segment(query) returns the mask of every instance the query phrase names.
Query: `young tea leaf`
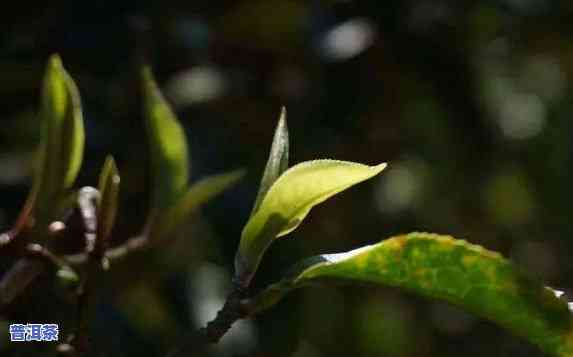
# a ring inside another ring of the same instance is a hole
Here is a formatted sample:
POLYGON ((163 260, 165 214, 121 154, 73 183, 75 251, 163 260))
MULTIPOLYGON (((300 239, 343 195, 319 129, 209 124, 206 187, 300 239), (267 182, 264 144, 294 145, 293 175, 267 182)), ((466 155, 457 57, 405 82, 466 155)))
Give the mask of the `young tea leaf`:
POLYGON ((188 148, 184 130, 160 91, 149 68, 144 68, 142 72, 143 86, 144 112, 146 120, 146 126, 151 155, 153 193, 152 202, 153 208, 160 211, 174 204, 184 191, 188 180, 188 148))
POLYGON ((98 207, 98 219, 97 234, 96 249, 103 251, 104 242, 109 238, 115 221, 118 204, 118 198, 120 182, 120 177, 113 157, 108 156, 104 164, 100 175, 98 189, 100 193, 100 197, 98 207))
POLYGON ((385 168, 386 164, 371 166, 350 162, 331 160, 316 160, 298 164, 284 172, 272 185, 260 204, 259 208, 247 223, 242 232, 239 249, 235 258, 236 279, 239 284, 247 285, 255 271, 265 250, 274 239, 287 234, 296 229, 309 212, 311 208, 338 193, 356 184, 366 180, 378 174, 385 168))
MULTIPOLYGON (((245 174, 245 170, 236 170, 226 173, 210 176, 200 180, 192 185, 181 199, 176 207, 176 209, 183 218, 200 206, 206 203, 226 190, 237 183, 245 174)), ((176 222, 180 221, 178 218, 176 222)))
POLYGON ((498 254, 472 244, 446 236, 422 233, 414 233, 396 237, 346 253, 317 256, 301 262, 280 282, 269 287, 253 300, 251 313, 266 309, 273 305, 290 291, 303 286, 330 282, 361 283, 398 287, 425 296, 449 302, 490 320, 541 347, 545 352, 558 356, 573 356, 573 318, 566 302, 558 298, 554 292, 523 273, 510 262, 498 254))
POLYGON ((76 85, 73 80, 65 70, 60 59, 57 55, 53 55, 49 60, 44 78, 42 94, 41 116, 43 121, 42 140, 40 151, 41 164, 35 178, 32 194, 36 194, 36 214, 40 221, 49 221, 57 213, 63 197, 74 182, 81 166, 85 139, 80 96, 76 85))
POLYGON ((149 235, 157 240, 157 236, 170 235, 179 224, 195 210, 215 197, 233 185, 244 176, 244 170, 236 170, 231 172, 207 177, 192 185, 174 206, 167 210, 162 214, 158 215, 156 220, 149 229, 149 235))
POLYGON ((260 184, 259 189, 253 208, 251 215, 255 214, 259 207, 262 200, 271 186, 288 167, 289 147, 289 138, 288 129, 286 121, 286 110, 283 106, 278 124, 276 128, 269 156, 262 179, 260 184))
POLYGON ((83 155, 85 140, 83 117, 79 92, 75 83, 69 74, 64 71, 63 75, 67 86, 69 98, 69 107, 67 111, 62 132, 62 155, 64 166, 63 174, 64 180, 64 187, 67 189, 71 187, 75 181, 80 169, 83 155))

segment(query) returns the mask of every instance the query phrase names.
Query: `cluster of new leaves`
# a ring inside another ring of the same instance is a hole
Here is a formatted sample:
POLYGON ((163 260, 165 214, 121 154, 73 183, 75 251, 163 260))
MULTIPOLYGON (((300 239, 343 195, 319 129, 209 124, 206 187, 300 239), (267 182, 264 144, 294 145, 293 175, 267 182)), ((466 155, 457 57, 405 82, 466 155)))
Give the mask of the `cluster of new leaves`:
POLYGON ((283 109, 275 134, 272 147, 251 216, 243 230, 239 247, 235 260, 235 281, 244 287, 248 285, 258 266, 264 252, 273 240, 295 230, 313 207, 334 195, 381 172, 386 167, 385 163, 375 166, 369 166, 357 163, 333 160, 317 160, 300 163, 288 169, 288 155, 289 141, 285 110, 283 109))
MULTIPOLYGON (((322 255, 306 259, 297 264, 280 281, 249 297, 247 291, 267 248, 276 238, 289 234, 298 227, 313 207, 352 186, 375 176, 385 168, 386 164, 371 166, 338 160, 319 160, 304 162, 288 168, 289 139, 285 112, 283 108, 274 137, 268 160, 250 217, 243 229, 235 258, 235 287, 219 314, 202 332, 203 342, 217 342, 237 319, 256 314, 273 306, 292 290, 309 285, 335 283, 371 284, 397 287, 425 296, 446 301, 492 321, 539 346, 545 352, 558 356, 573 356, 573 320, 567 302, 498 254, 451 237, 424 233, 416 233, 395 237, 346 253, 322 255)), ((0 303, 3 308, 24 290, 48 264, 56 264, 60 275, 77 279, 80 310, 75 335, 70 338, 67 348, 77 352, 85 351, 87 344, 86 333, 91 299, 96 291, 94 277, 108 266, 108 261, 121 257, 130 252, 164 242, 196 208, 236 182, 243 174, 239 171, 208 177, 188 187, 189 174, 187 144, 183 129, 160 92, 148 68, 143 69, 141 78, 146 128, 151 161, 152 188, 150 210, 140 234, 113 248, 108 245, 118 210, 119 174, 113 158, 107 157, 101 172, 98 188, 85 187, 74 191, 73 186, 82 162, 84 137, 81 103, 78 89, 56 55, 49 62, 44 80, 40 115, 43 123, 39 162, 30 194, 18 219, 12 229, 0 236, 0 248, 21 255, 21 259, 0 280, 0 303), (66 228, 66 220, 75 207, 84 221, 84 249, 76 254, 62 255, 52 249, 59 233, 66 228)))
MULTIPOLYGON (((22 257, 3 277, 0 283, 1 308, 7 307, 49 264, 56 264, 59 276, 78 283, 78 303, 86 305, 94 291, 93 285, 94 275, 108 267, 109 260, 121 257, 134 250, 143 249, 162 241, 173 234, 178 225, 198 207, 235 183, 244 175, 241 170, 206 178, 188 187, 189 170, 186 138, 180 124, 159 90, 148 68, 143 69, 141 77, 145 119, 149 149, 151 153, 152 197, 151 208, 140 235, 128 239, 121 245, 114 247, 108 246, 117 213, 120 177, 114 160, 110 155, 106 160, 101 171, 98 188, 86 187, 74 190, 74 184, 82 163, 85 137, 80 96, 77 86, 63 66, 60 58, 56 54, 49 59, 43 82, 40 116, 43 126, 37 166, 31 191, 17 221, 11 230, 1 235, 0 248, 22 257), (64 255, 58 254, 56 242, 58 237, 66 228, 66 222, 76 208, 80 213, 84 223, 84 249, 76 254, 64 255)), ((86 341, 84 334, 88 320, 87 307, 79 312, 77 332, 69 348, 85 349, 86 341)))

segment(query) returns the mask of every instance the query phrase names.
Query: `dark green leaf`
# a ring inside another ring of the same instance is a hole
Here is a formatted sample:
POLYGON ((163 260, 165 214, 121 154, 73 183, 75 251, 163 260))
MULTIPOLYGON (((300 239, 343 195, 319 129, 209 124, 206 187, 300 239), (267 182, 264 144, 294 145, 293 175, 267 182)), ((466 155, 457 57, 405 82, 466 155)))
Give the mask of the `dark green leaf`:
POLYGON ((567 303, 556 297, 554 292, 523 273, 510 262, 498 254, 452 237, 421 233, 414 233, 390 239, 345 253, 316 256, 302 262, 282 281, 269 287, 252 301, 252 313, 271 307, 291 290, 310 284, 342 282, 349 283, 367 283, 402 288, 421 295, 449 302, 492 321, 539 346, 546 352, 559 356, 573 356, 573 323, 567 303))

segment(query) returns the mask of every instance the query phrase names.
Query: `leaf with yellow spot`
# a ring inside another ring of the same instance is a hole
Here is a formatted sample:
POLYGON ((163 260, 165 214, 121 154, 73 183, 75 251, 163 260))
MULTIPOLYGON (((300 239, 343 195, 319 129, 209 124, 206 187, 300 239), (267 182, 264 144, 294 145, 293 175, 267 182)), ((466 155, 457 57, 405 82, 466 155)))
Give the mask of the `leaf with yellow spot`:
POLYGON ((424 296, 442 300, 459 306, 475 314, 490 320, 537 345, 547 353, 557 356, 573 356, 573 321, 567 302, 558 298, 553 291, 521 271, 509 261, 496 253, 451 237, 422 233, 413 233, 393 238, 345 253, 316 256, 303 261, 293 268, 282 281, 270 286, 254 298, 250 305, 253 314, 273 305, 289 292, 303 286, 330 282, 367 283, 401 288, 424 296))

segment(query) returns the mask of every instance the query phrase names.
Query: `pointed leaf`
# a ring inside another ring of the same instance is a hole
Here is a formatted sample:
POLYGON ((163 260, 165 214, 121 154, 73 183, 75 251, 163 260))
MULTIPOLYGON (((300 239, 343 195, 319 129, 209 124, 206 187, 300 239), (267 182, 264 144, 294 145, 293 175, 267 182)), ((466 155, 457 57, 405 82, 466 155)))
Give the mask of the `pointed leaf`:
MULTIPOLYGON (((236 170, 231 172, 210 176, 205 178, 192 185, 178 203, 175 209, 177 212, 176 217, 185 217, 191 212, 220 194, 238 182, 245 174, 245 170, 236 170)), ((175 225, 181 220, 177 218, 175 220, 175 225)))
POLYGON ((311 208, 338 193, 358 183, 366 180, 378 174, 385 168, 386 164, 371 166, 350 162, 331 160, 316 160, 299 164, 284 172, 273 184, 262 201, 258 210, 249 220, 243 230, 240 245, 235 259, 236 279, 241 284, 247 284, 254 273, 265 250, 274 239, 287 234, 295 229, 307 215, 311 208))
POLYGON ((70 188, 74 183, 80 169, 83 156, 85 142, 85 138, 83 118, 80 95, 75 83, 69 74, 64 71, 63 74, 68 91, 69 99, 69 106, 67 110, 62 131, 62 155, 65 169, 63 170, 64 184, 66 189, 70 188))
POLYGON ((286 121, 286 109, 283 107, 281 111, 280 119, 275 132, 269 156, 254 205, 251 215, 253 215, 258 209, 262 200, 271 186, 288 167, 289 147, 289 138, 288 129, 286 121))
POLYGON ((152 204, 154 209, 161 210, 171 206, 184 191, 188 180, 188 148, 184 130, 159 89, 149 68, 144 68, 142 72, 143 82, 144 112, 146 120, 147 135, 151 152, 152 182, 153 187, 152 204))
POLYGON ((96 250, 103 252, 105 248, 105 244, 109 237, 115 222, 117 212, 120 181, 120 177, 114 160, 112 156, 108 156, 104 164, 100 175, 98 188, 100 195, 97 218, 98 219, 96 247, 96 250))
POLYGON ((499 254, 451 237, 422 233, 413 233, 390 239, 345 253, 325 255, 310 258, 298 264, 284 280, 269 287, 256 297, 251 304, 252 313, 263 310, 273 305, 291 290, 308 285, 340 282, 360 284, 367 283, 401 288, 425 296, 449 302, 492 321, 539 346, 548 353, 558 356, 573 356, 573 319, 566 302, 558 298, 554 292, 523 273, 499 254))
POLYGON ((76 85, 73 80, 65 70, 59 57, 55 55, 50 58, 44 79, 42 97, 41 115, 43 122, 42 141, 40 149, 41 164, 37 173, 31 195, 37 194, 37 215, 41 216, 40 220, 49 220, 57 213, 61 198, 73 184, 81 166, 85 139, 80 96, 76 85))
POLYGON ((244 170, 236 170, 231 172, 207 177, 192 185, 176 204, 158 217, 149 229, 149 236, 156 240, 159 236, 165 236, 170 235, 177 226, 187 217, 198 208, 212 199, 233 185, 245 175, 244 170))

